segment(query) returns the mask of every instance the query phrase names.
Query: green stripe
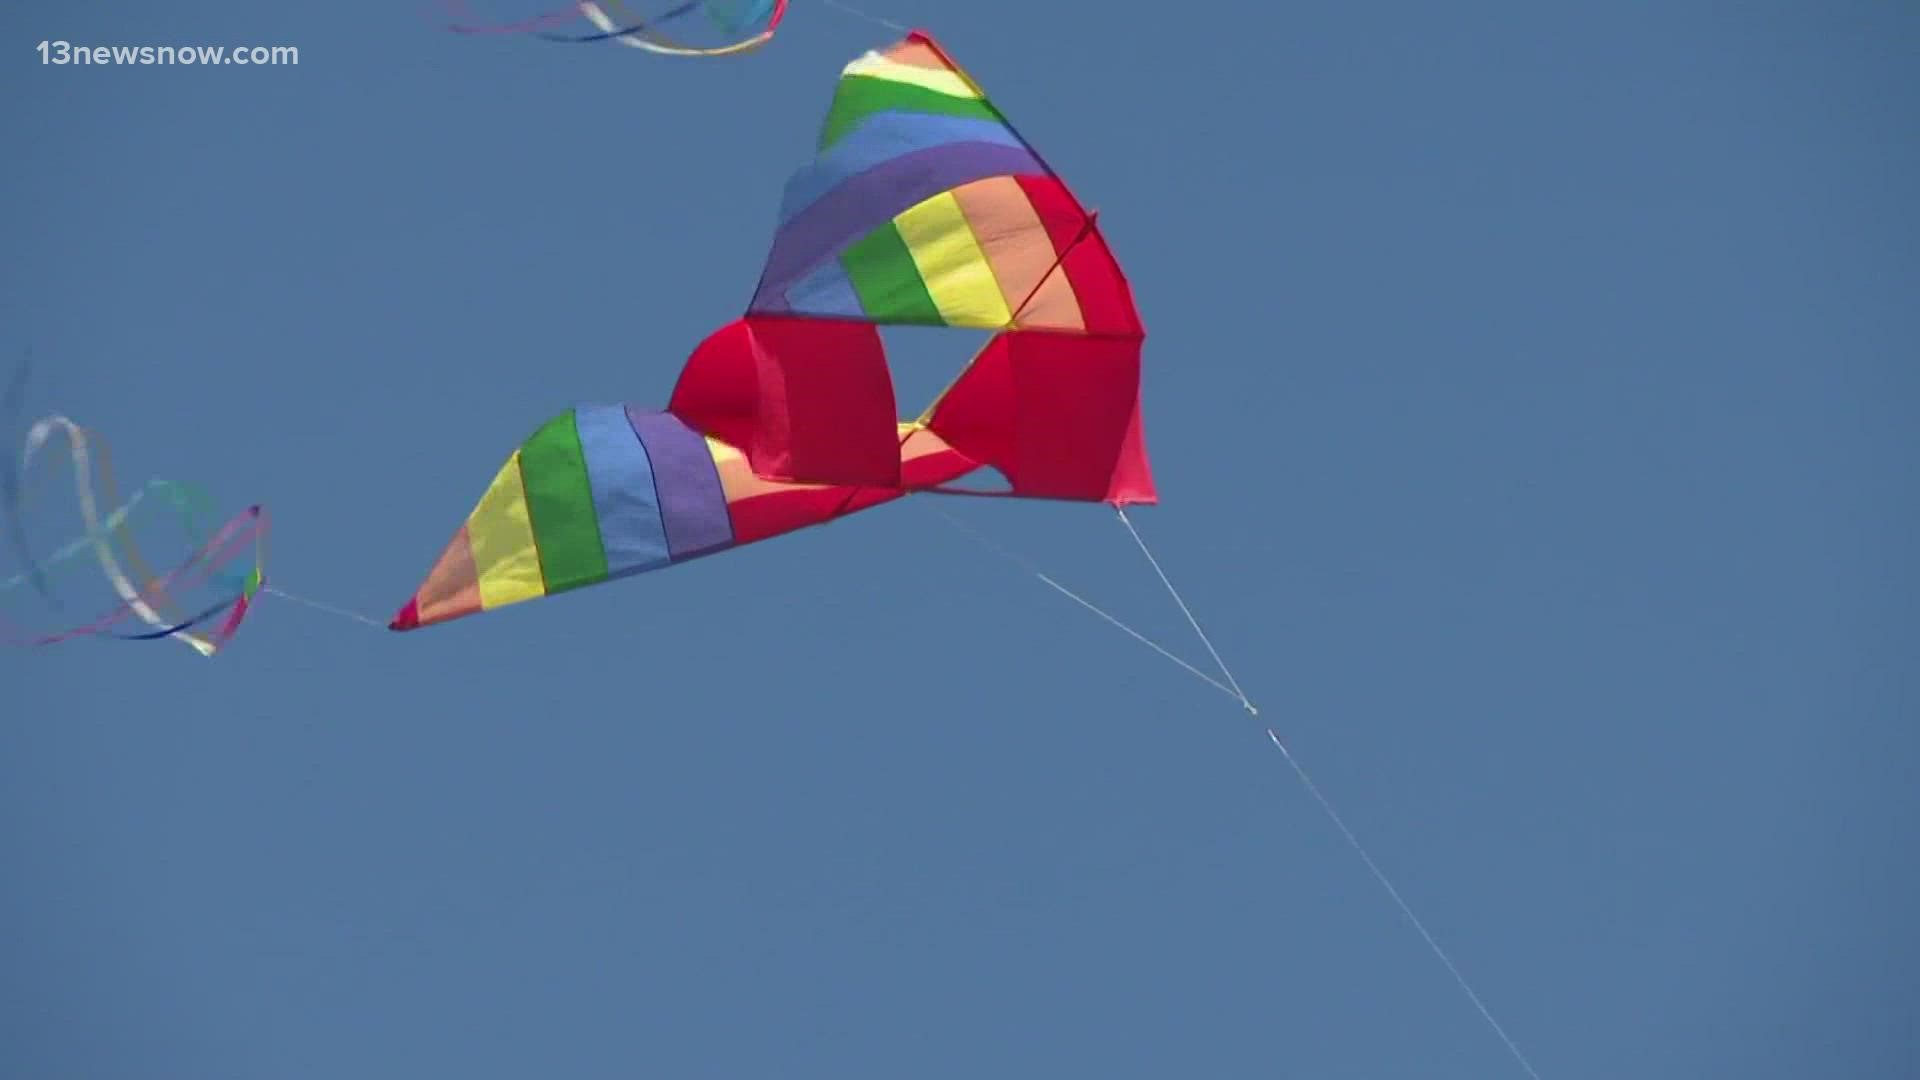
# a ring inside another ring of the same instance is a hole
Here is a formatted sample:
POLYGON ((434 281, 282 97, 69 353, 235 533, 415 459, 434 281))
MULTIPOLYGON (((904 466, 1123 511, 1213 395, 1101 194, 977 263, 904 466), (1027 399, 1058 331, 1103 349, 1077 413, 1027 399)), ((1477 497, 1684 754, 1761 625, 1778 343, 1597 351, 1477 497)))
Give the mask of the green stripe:
POLYGON ((571 409, 539 429, 521 448, 521 473, 546 591, 549 595, 606 580, 608 570, 584 455, 571 409))
POLYGON ((941 326, 945 323, 920 274, 907 245, 894 224, 890 220, 849 246, 840 257, 866 314, 877 322, 896 324, 920 324, 941 326))
POLYGON ((825 150, 869 115, 885 111, 916 112, 1005 122, 999 113, 983 99, 958 97, 909 83, 852 74, 840 80, 821 138, 820 149, 825 150))

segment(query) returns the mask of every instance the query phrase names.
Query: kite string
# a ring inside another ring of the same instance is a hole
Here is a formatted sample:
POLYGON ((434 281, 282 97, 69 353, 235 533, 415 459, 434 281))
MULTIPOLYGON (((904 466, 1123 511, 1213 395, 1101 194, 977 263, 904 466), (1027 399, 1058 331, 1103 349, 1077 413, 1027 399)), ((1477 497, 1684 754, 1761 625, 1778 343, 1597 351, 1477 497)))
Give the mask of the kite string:
POLYGON ((1513 1040, 1501 1026, 1461 972, 1371 856, 1353 832, 1279 737, 1269 728, 1266 733, 1303 784, 1379 883, 1448 971, 1490 1027, 1527 1074, 1535 1080, 1542 1080, 1513 1040))
POLYGON ((997 542, 979 530, 933 505, 919 501, 920 506, 943 519, 950 525, 969 536, 988 550, 1004 558, 1032 574, 1044 584, 1075 602, 1221 692, 1237 699, 1242 697, 1236 691, 1212 677, 1047 575, 1030 561, 997 542))
POLYGON ((831 7, 849 15, 872 22, 900 33, 908 33, 910 28, 892 20, 867 13, 837 0, 821 0, 826 6, 831 7))
MULTIPOLYGON (((1318 787, 1273 730, 1269 728, 1267 733, 1305 787, 1450 974, 1513 1057, 1533 1080, 1540 1080, 1539 1076, 1454 963, 1318 787)), ((1236 679, 1122 507, 1115 507, 1119 517, 1207 649, 1248 712, 1257 716, 1257 710, 1241 689, 1236 679)))
MULTIPOLYGON (((1269 727, 1267 733, 1300 780, 1362 861, 1447 970, 1496 1035, 1527 1074, 1535 1080, 1540 1077, 1455 964, 1389 879, 1277 734, 1269 727)), ((1241 689, 1225 662, 1122 507, 1116 507, 1117 514, 1207 649, 1248 712, 1257 716, 1257 710, 1241 689)))
POLYGON ((315 610, 345 618, 379 629, 387 629, 385 625, 369 617, 336 606, 289 593, 271 585, 262 585, 260 590, 315 610))
POLYGON ((1115 507, 1119 518, 1151 565, 1167 590, 1181 610, 1232 688, 1231 692, 1251 715, 1258 715, 1258 710, 1243 691, 1227 665, 1170 579, 1122 507, 1115 507))
MULTIPOLYGON (((1120 518, 1232 686, 1224 685, 1047 576, 1029 561, 935 506, 920 504, 989 549, 1035 575, 1043 583, 1085 607, 1217 689, 1236 699, 1251 714, 1257 715, 1257 709, 1240 688, 1230 670, 1123 509, 1117 508, 1120 518)), ((1305 787, 1370 872, 1450 974, 1503 1045, 1532 1080, 1542 1079, 1453 961, 1281 739, 1270 727, 1268 736, 1305 787)))
MULTIPOLYGON (((1540 1080, 1539 1075, 1499 1023, 1459 969, 1410 906, 1277 734, 1269 727, 1267 733, 1300 780, 1362 861, 1447 970, 1495 1034, 1530 1078, 1540 1080)), ((1257 710, 1241 689, 1234 676, 1142 537, 1121 507, 1115 507, 1119 517, 1207 649, 1248 712, 1257 716, 1257 710)))

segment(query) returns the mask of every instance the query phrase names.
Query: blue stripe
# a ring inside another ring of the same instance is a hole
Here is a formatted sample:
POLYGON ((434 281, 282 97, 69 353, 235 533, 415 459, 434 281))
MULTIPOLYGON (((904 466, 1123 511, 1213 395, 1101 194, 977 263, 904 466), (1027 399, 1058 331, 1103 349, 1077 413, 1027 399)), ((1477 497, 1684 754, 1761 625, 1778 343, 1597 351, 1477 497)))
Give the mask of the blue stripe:
POLYGON ((795 173, 789 180, 783 193, 779 222, 783 226, 846 180, 907 154, 947 144, 960 143, 988 144, 1026 151, 1027 147, 1001 122, 981 119, 948 117, 919 113, 889 111, 873 114, 835 144, 832 149, 795 173))
POLYGON ((794 314, 862 319, 865 313, 841 259, 832 259, 824 262, 786 291, 783 310, 794 314))
POLYGON ((592 493, 594 508, 606 557, 609 579, 662 567, 670 561, 670 552, 649 455, 627 420, 623 407, 594 405, 576 408, 575 419, 592 493))

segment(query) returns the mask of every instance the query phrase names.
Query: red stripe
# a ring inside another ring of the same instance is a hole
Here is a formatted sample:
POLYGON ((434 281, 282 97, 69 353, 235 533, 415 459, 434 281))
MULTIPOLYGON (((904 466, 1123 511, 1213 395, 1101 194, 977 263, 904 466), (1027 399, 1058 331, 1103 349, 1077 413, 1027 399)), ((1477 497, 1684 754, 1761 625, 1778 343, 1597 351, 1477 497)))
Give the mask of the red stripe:
POLYGON ((1091 218, 1057 177, 1025 175, 1015 177, 1040 217, 1078 301, 1087 332, 1094 334, 1137 335, 1143 332, 1127 281, 1091 218))
POLYGON ((1127 280, 1097 227, 1090 223, 1087 234, 1064 258, 1063 266, 1078 298, 1088 333, 1144 336, 1144 331, 1127 280))

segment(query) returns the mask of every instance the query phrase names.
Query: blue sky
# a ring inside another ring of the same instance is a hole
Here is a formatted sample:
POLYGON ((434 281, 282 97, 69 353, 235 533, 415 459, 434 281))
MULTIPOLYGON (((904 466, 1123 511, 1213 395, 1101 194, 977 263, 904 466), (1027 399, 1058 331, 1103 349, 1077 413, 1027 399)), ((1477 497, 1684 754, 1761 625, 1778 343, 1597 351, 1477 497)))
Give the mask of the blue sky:
MULTIPOLYGON (((1901 4, 1748 5, 1738 17, 1671 5, 1242 5, 1204 19, 1115 4, 869 0, 876 13, 933 31, 1091 204, 1131 277, 1147 324, 1147 434, 1164 503, 1135 518, 1250 691, 1546 1078, 1909 1077, 1917 1071, 1915 715, 1914 410, 1920 325, 1915 11, 1901 4)), ((1491 1077, 1523 1075, 1250 721, 1224 698, 909 504, 646 577, 399 637, 267 598, 227 654, 100 641, 0 656, 0 1075, 119 1078, 562 1077, 1491 1077)), ((1 11, 0 354, 35 353, 34 403, 106 432, 127 475, 180 478, 274 514, 271 574, 285 588, 385 618, 405 600, 512 446, 575 402, 664 403, 686 353, 747 303, 786 175, 803 161, 841 65, 891 32, 801 0, 772 48, 736 62, 676 63, 622 49, 442 35, 409 4, 39 3, 1 11), (44 67, 38 43, 297 45, 297 68, 44 67)), ((964 501, 945 507, 1183 654, 1205 657, 1125 534, 1100 508, 964 501)), ((914 413, 976 342, 903 335, 895 378, 914 413)))

